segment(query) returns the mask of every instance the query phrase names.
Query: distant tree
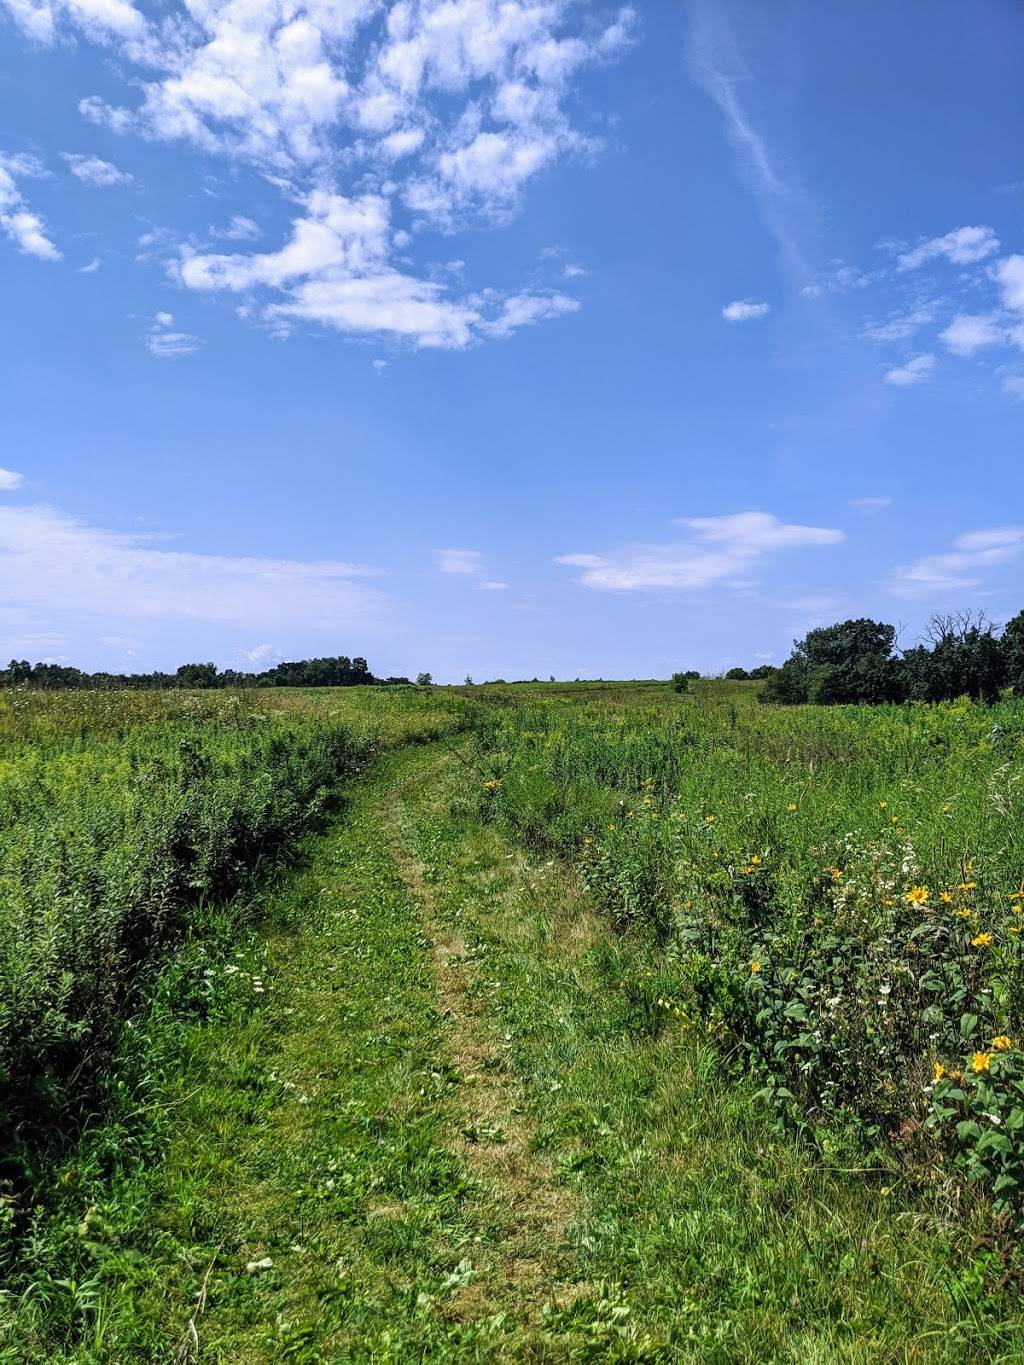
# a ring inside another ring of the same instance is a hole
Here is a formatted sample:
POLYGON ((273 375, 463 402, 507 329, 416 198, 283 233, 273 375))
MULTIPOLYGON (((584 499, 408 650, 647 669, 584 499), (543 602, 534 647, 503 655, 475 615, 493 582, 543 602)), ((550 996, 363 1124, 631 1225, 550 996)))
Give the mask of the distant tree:
MULTIPOLYGON (((1009 675, 1006 637, 998 638, 994 625, 982 611, 968 611, 935 614, 926 627, 925 638, 932 646, 930 650, 922 645, 906 653, 903 662, 907 694, 911 699, 934 702, 965 696, 992 703, 1007 683, 1009 675)), ((1009 647, 1013 647, 1016 637, 1016 629, 1010 637, 1009 647)))
POLYGON ((691 680, 700 680, 702 676, 698 670, 692 669, 686 671, 684 676, 691 680))
POLYGON ((675 672, 671 678, 671 684, 676 693, 683 694, 689 690, 691 675, 686 672, 675 672))
POLYGON ((729 669, 725 674, 726 680, 741 681, 749 680, 751 675, 745 668, 737 666, 729 669))
POLYGON ((215 663, 201 663, 184 664, 178 667, 175 676, 177 686, 185 688, 212 688, 217 686, 217 669, 215 663))
POLYGON ((857 618, 810 631, 804 639, 795 641, 793 653, 780 670, 769 678, 760 698, 769 703, 791 704, 803 702, 830 703, 875 703, 900 700, 905 689, 900 664, 893 654, 896 635, 895 627, 866 618, 857 618))
POLYGON ((465 685, 469 686, 473 685, 473 681, 471 676, 468 673, 465 678, 465 685))
POLYGON ((757 666, 749 672, 749 679, 758 681, 765 680, 775 675, 779 671, 778 666, 766 663, 757 666))
POLYGON ((1006 684, 1012 687, 1016 696, 1024 698, 1024 610, 1007 622, 1002 635, 1002 642, 1006 673, 1006 684))
POLYGON ((432 685, 432 676, 430 672, 420 672, 416 678, 416 685, 420 687, 428 687, 432 685))

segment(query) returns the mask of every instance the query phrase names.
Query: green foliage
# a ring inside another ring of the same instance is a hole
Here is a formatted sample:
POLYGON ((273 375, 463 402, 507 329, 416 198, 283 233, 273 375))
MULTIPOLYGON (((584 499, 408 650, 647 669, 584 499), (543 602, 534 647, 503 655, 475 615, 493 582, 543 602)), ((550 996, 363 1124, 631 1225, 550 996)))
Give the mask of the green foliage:
POLYGON ((690 672, 684 672, 680 671, 673 673, 670 681, 673 689, 677 694, 685 694, 689 689, 691 677, 690 672))
POLYGON ((142 972, 188 935, 206 903, 225 900, 273 865, 322 814, 342 779, 360 769, 382 742, 434 735, 458 722, 458 703, 369 691, 356 707, 338 694, 294 694, 271 710, 263 695, 11 693, 0 702, 0 895, 5 909, 0 926, 0 1137, 5 1173, 23 1213, 34 1183, 45 1177, 45 1152, 58 1149, 102 1089, 105 1066, 118 1042, 142 972))
MULTIPOLYGON (((496 713, 485 739, 488 811, 573 858, 581 878, 620 929, 649 933, 678 969, 680 998, 744 1067, 762 1079, 764 1095, 788 1121, 845 1128, 854 1120, 866 1145, 885 1140, 926 1180, 939 1160, 964 1165, 944 1123, 931 1123, 933 1063, 949 1064, 963 1045, 963 1019, 973 1018, 981 1037, 1012 1039, 1010 1051, 993 1062, 992 1079, 1014 1076, 1024 1054, 1024 965, 1020 940, 1024 879, 1024 790, 1017 770, 1024 755, 1024 704, 806 708, 783 712, 748 705, 752 694, 695 693, 679 708, 554 699, 496 713)), ((985 1152, 1011 1145, 1010 1163, 1024 1155, 1024 1140, 1007 1119, 990 1121, 985 1152)), ((1003 1176, 989 1161, 988 1193, 1003 1176)), ((1014 1191, 1003 1181, 998 1197, 1009 1204, 1014 1191)))

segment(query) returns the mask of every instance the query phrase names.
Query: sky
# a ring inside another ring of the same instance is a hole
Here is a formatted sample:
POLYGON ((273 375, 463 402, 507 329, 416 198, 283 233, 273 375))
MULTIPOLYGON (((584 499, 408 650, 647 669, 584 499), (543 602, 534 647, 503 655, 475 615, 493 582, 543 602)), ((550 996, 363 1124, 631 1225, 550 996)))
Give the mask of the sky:
POLYGON ((136 672, 203 658, 245 669, 313 655, 364 655, 378 675, 431 672, 436 679, 642 677, 781 661, 808 628, 855 615, 893 621, 909 645, 934 611, 976 606, 1000 622, 1024 608, 1024 11, 1012 0, 863 0, 856 5, 746 0, 140 0, 0 0, 0 655, 136 672))

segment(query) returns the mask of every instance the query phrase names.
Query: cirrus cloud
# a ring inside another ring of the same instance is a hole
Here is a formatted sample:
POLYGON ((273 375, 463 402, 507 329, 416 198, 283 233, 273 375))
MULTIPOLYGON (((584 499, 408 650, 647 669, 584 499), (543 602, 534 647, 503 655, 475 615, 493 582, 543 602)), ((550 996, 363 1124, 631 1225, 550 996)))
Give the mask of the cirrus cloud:
POLYGON ((763 561, 776 552, 803 547, 835 545, 846 539, 842 530, 784 523, 773 515, 762 512, 745 512, 715 517, 678 519, 673 523, 690 532, 689 540, 671 544, 636 544, 601 553, 579 553, 559 555, 554 562, 583 570, 578 580, 584 586, 595 590, 623 592, 642 590, 692 591, 715 585, 739 587, 749 585, 751 575, 763 561))

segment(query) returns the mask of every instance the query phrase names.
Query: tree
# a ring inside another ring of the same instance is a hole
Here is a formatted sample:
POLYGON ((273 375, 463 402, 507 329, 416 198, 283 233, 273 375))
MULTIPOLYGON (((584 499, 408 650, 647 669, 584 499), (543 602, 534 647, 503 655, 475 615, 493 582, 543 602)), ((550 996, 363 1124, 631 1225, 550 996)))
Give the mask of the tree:
POLYGON ((893 654, 896 636, 896 627, 866 618, 856 618, 810 631, 804 639, 795 641, 793 653, 778 672, 769 677, 761 700, 783 704, 809 702, 829 704, 842 703, 880 703, 903 699, 904 687, 899 661, 893 654))
POLYGON ((685 693, 689 690, 690 682, 690 674, 685 672, 675 672, 671 678, 671 684, 676 693, 681 694, 685 693))
POLYGON ((729 669, 725 674, 726 680, 739 681, 747 681, 751 676, 745 668, 737 666, 729 669))
POLYGON ((416 678, 416 685, 420 687, 430 687, 432 684, 432 676, 430 672, 420 672, 416 678))
POLYGON ((917 700, 934 702, 966 696, 991 703, 997 699, 1000 691, 1009 679, 1008 650, 1014 648, 1017 636, 1016 627, 1010 634, 1009 641, 997 637, 994 625, 982 611, 964 611, 934 614, 926 627, 925 637, 932 645, 930 651, 922 645, 906 653, 903 663, 908 697, 917 700))
POLYGON ((1007 622, 1002 635, 1002 642, 1006 673, 1006 683, 1012 687, 1016 696, 1024 698, 1024 610, 1007 622))
POLYGON ((217 686, 217 668, 213 662, 184 664, 177 669, 175 677, 177 686, 187 688, 212 688, 217 686))

